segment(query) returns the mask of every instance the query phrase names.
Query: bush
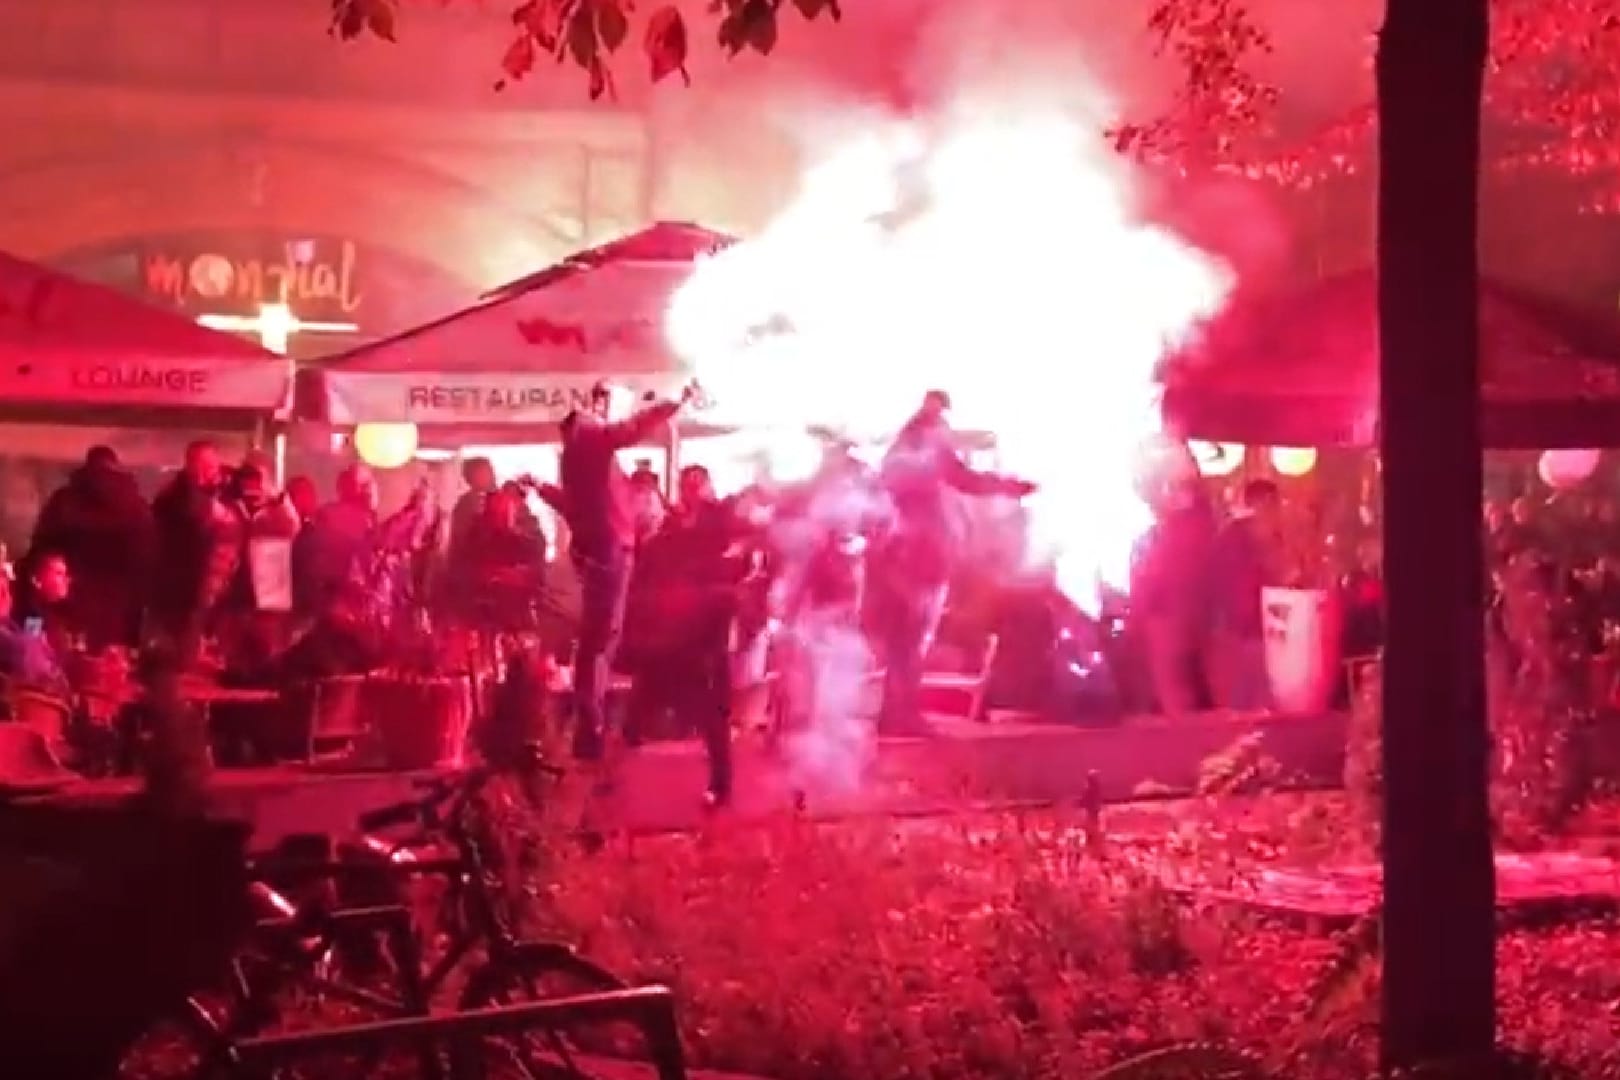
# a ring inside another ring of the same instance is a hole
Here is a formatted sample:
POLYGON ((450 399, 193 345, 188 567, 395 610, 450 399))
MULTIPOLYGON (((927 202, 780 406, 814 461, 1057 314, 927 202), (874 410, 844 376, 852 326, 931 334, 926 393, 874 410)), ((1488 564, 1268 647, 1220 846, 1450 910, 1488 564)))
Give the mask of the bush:
MULTIPOLYGON (((1102 815, 1107 841, 1099 844, 1086 815, 1061 812, 986 815, 970 820, 820 825, 790 818, 756 829, 717 823, 701 836, 616 841, 594 856, 581 855, 530 823, 547 854, 534 867, 527 914, 530 931, 570 940, 621 974, 673 987, 693 1064, 790 1080, 856 1076, 901 1080, 965 1080, 980 1077, 1078 1080, 1170 1047, 1182 1052, 1137 1063, 1209 1061, 1253 1058, 1272 1076, 1356 1080, 1372 1075, 1377 1049, 1379 971, 1376 916, 1333 934, 1302 920, 1269 918, 1176 895, 1165 883, 1195 877, 1219 883, 1254 877, 1269 866, 1343 856, 1344 801, 1338 796, 1266 795, 1113 808, 1102 815)), ((1620 930, 1604 924, 1506 931, 1499 944, 1502 1027, 1513 1048, 1589 1076, 1620 1075, 1620 1042, 1611 1020, 1620 992, 1620 930)))
MULTIPOLYGON (((1499 612, 1487 628, 1487 714, 1492 740, 1490 791, 1492 815, 1498 839, 1516 846, 1530 846, 1562 827, 1590 794, 1591 780, 1582 765, 1583 738, 1592 728, 1599 704, 1594 697, 1593 663, 1563 627, 1558 607, 1526 567, 1507 573, 1499 612)), ((1347 739, 1344 781, 1355 829, 1376 848, 1381 826, 1383 798, 1381 748, 1382 708, 1380 667, 1373 662, 1359 674, 1352 698, 1347 739)))
POLYGON ((577 940, 590 955, 638 979, 662 982, 676 990, 695 1062, 790 1080, 844 1076, 896 1078, 1082 1077, 1142 1053, 1184 1042, 1214 1042, 1258 1052, 1278 1050, 1276 1034, 1304 1018, 1313 983, 1332 952, 1321 941, 1262 921, 1189 906, 1168 890, 1152 847, 1120 843, 1101 855, 1076 823, 1059 816, 1036 825, 1001 819, 968 825, 824 826, 788 821, 766 830, 716 830, 698 839, 646 841, 556 862, 531 914, 534 930, 577 940))

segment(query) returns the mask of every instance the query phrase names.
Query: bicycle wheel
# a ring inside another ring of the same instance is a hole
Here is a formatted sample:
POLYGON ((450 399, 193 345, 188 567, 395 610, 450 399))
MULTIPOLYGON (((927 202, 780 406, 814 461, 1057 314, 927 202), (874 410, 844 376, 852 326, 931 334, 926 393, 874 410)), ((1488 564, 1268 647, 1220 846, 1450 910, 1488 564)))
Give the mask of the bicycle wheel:
MULTIPOLYGON (((520 1035, 489 1036, 456 1046, 452 1052, 453 1080, 616 1080, 657 1075, 652 1065, 644 1063, 637 1038, 624 1024, 592 1024, 587 1028, 561 1027, 520 1035)), ((508 956, 489 962, 471 976, 458 1004, 463 1011, 626 989, 627 983, 564 945, 547 943, 521 943, 508 956)))
MULTIPOLYGON (((178 1012, 152 1026, 124 1053, 118 1073, 120 1080, 152 1080, 169 1077, 208 1078, 245 1075, 231 1060, 235 1040, 263 1034, 284 1033, 389 1017, 398 1013, 383 997, 362 1001, 334 991, 339 987, 359 984, 340 977, 331 982, 337 962, 335 941, 328 941, 322 956, 295 958, 273 949, 264 950, 251 946, 234 960, 227 983, 192 995, 178 1012)), ((354 1055, 350 1061, 278 1067, 252 1074, 284 1080, 311 1080, 334 1075, 370 1075, 385 1054, 354 1055)))
POLYGON ((166 1078, 205 1078, 215 1071, 214 1065, 220 1062, 227 1047, 222 1031, 227 1006, 224 996, 211 994, 192 997, 180 1013, 162 1020, 147 1030, 125 1051, 117 1073, 118 1080, 162 1080, 166 1078))

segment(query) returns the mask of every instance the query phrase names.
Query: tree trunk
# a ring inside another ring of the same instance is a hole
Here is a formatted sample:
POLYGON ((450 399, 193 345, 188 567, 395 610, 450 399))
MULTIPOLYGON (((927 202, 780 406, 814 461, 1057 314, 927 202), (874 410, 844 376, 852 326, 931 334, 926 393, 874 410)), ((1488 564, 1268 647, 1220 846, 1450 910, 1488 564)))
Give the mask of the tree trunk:
POLYGON ((1377 60, 1380 165, 1377 257, 1388 630, 1384 677, 1384 890, 1383 1055, 1386 1068, 1484 1057, 1494 1042, 1494 879, 1487 795, 1488 733, 1485 704, 1481 530, 1482 456, 1480 425, 1477 225, 1480 103, 1487 32, 1486 0, 1388 0, 1377 60))

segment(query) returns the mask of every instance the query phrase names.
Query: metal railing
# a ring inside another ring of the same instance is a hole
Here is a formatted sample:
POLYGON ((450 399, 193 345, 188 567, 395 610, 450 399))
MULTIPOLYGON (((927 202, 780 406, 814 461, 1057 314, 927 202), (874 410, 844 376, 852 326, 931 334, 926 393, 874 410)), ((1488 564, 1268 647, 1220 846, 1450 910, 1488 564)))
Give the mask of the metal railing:
POLYGON ((375 1054, 399 1047, 417 1047, 431 1042, 452 1050, 452 1079, 469 1076, 467 1050, 479 1051, 478 1041, 499 1035, 516 1035, 537 1030, 557 1032, 582 1025, 621 1022, 634 1025, 642 1035, 659 1080, 685 1080, 686 1070, 671 991, 664 986, 645 986, 626 990, 589 994, 426 1017, 385 1020, 305 1032, 254 1037, 235 1042, 230 1055, 231 1074, 242 1077, 268 1077, 277 1069, 303 1060, 347 1053, 375 1054))

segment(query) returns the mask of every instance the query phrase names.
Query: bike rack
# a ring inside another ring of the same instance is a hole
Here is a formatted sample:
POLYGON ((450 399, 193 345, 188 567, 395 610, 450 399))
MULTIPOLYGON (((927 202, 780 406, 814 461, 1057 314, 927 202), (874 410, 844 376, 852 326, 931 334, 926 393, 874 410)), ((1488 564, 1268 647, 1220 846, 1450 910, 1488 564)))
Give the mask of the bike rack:
POLYGON ((387 1020, 305 1032, 246 1038, 235 1043, 231 1056, 235 1065, 264 1074, 293 1060, 347 1052, 371 1052, 424 1041, 453 1041, 536 1028, 560 1029, 584 1024, 619 1021, 632 1023, 640 1029, 660 1080, 686 1080, 684 1054, 677 1029, 672 993, 666 986, 652 985, 625 990, 588 994, 433 1016, 387 1020))
POLYGON ((398 968, 399 1000, 395 1001, 357 985, 320 979, 312 983, 321 990, 352 1002, 393 1012, 412 1014, 427 1013, 430 1004, 423 984, 420 959, 409 911, 398 904, 369 907, 342 908, 327 912, 307 921, 298 916, 262 919, 254 927, 255 943, 271 952, 278 959, 304 961, 298 937, 307 934, 328 944, 335 944, 344 931, 380 931, 398 968))

